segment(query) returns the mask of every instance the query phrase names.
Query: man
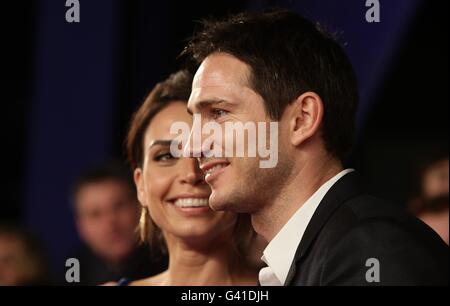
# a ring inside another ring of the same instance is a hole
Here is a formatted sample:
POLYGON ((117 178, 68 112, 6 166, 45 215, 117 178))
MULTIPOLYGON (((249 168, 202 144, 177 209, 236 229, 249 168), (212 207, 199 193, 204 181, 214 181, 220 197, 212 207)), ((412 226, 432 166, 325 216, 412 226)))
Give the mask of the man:
POLYGON ((262 254, 267 267, 260 271, 260 285, 441 285, 448 284, 448 250, 442 240, 420 221, 405 215, 393 205, 366 194, 360 187, 357 173, 350 169, 343 169, 343 160, 352 145, 358 96, 355 74, 345 53, 333 39, 308 20, 288 11, 275 11, 266 13, 245 13, 220 21, 207 22, 203 30, 192 39, 185 52, 200 64, 195 76, 187 111, 201 116, 202 124, 214 122, 223 126, 227 123, 242 122, 265 122, 278 121, 278 164, 272 168, 260 168, 260 157, 210 157, 227 141, 196 144, 192 140, 188 152, 193 156, 200 156, 201 167, 206 173, 206 180, 211 187, 210 206, 215 210, 228 210, 251 214, 253 227, 270 243, 262 254))
POLYGON ((74 187, 73 194, 73 199, 76 224, 79 234, 86 246, 81 249, 75 257, 79 259, 81 284, 90 285, 96 285, 110 281, 117 281, 121 278, 137 279, 150 276, 162 271, 165 265, 164 259, 156 256, 150 252, 148 248, 143 246, 137 248, 136 230, 140 212, 133 185, 128 171, 119 164, 115 163, 109 163, 90 169, 79 178, 74 187))
POLYGON ((449 162, 448 153, 442 153, 435 156, 431 155, 423 166, 417 178, 414 191, 415 195, 410 201, 409 208, 412 213, 429 226, 442 238, 447 245, 449 244, 449 162))

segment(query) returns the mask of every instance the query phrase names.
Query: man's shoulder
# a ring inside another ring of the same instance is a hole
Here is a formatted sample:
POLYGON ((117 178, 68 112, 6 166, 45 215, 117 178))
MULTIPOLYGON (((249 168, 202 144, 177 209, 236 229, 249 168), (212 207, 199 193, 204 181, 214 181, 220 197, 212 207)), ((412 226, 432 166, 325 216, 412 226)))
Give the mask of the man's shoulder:
POLYGON ((427 226, 417 219, 409 215, 398 205, 367 194, 361 194, 345 201, 330 215, 314 241, 304 261, 300 264, 303 270, 305 279, 293 283, 314 284, 365 284, 366 263, 368 259, 375 258, 382 263, 384 284, 413 284, 444 283, 449 281, 439 271, 445 266, 444 258, 448 257, 448 250, 442 240, 427 226), (348 279, 343 276, 350 275, 348 279))
POLYGON ((359 221, 362 221, 374 218, 390 218, 399 219, 409 218, 412 217, 408 215, 405 210, 400 204, 380 198, 376 196, 367 193, 363 193, 346 201, 342 206, 343 209, 349 209, 359 221))
POLYGON ((392 235, 393 231, 408 236, 414 235, 417 238, 430 239, 434 240, 438 237, 431 229, 418 219, 407 212, 405 208, 394 202, 388 201, 369 194, 361 194, 344 202, 331 216, 324 228, 325 231, 330 228, 334 231, 339 232, 342 238, 345 234, 363 232, 376 233, 380 239, 385 235, 392 235))

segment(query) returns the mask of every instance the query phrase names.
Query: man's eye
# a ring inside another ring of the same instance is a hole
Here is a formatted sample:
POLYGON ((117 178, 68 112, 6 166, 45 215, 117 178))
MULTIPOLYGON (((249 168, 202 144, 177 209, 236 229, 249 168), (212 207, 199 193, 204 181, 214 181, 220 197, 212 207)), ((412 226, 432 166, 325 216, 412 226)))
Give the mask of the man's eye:
POLYGON ((170 152, 166 152, 168 153, 164 153, 156 155, 154 159, 156 161, 167 161, 173 159, 174 159, 174 158, 170 152))
POLYGON ((222 109, 212 109, 212 113, 215 120, 216 119, 228 114, 228 112, 222 109))

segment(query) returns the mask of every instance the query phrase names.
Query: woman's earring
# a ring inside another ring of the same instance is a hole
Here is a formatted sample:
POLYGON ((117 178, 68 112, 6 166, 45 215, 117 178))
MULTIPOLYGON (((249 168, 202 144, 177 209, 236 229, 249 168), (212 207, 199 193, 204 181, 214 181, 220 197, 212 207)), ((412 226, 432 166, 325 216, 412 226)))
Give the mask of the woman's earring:
POLYGON ((148 209, 146 206, 142 206, 141 214, 139 224, 140 239, 142 243, 146 243, 148 241, 149 235, 149 214, 148 209))

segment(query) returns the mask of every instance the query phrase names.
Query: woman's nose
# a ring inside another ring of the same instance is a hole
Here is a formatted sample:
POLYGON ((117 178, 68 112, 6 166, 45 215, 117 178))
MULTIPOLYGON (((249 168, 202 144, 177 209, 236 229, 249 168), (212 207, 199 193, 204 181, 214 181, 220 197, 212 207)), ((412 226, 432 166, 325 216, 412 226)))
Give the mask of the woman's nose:
POLYGON ((186 184, 196 185, 204 182, 204 174, 200 168, 199 167, 197 159, 193 158, 183 158, 184 172, 182 176, 182 183, 188 183, 186 184))

